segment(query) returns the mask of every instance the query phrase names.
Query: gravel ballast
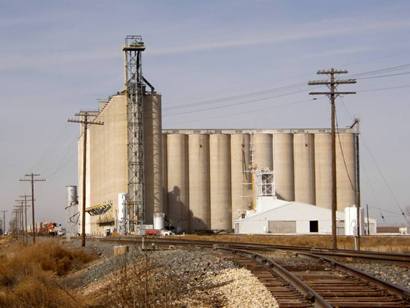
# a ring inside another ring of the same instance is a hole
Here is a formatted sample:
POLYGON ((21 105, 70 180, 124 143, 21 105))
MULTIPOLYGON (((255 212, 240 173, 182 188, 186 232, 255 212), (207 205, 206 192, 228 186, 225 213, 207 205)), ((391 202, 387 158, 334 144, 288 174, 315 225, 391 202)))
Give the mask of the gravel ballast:
MULTIPOLYGON (((165 302, 171 306, 184 307, 278 307, 277 303, 265 286, 249 271, 238 267, 220 252, 209 249, 177 249, 142 252, 134 247, 127 256, 107 257, 79 273, 74 274, 67 280, 66 285, 77 288, 78 293, 89 298, 95 298, 98 304, 103 303, 103 307, 113 306, 111 299, 118 298, 124 298, 124 293, 119 297, 118 293, 128 289, 135 293, 136 287, 141 288, 146 281, 140 277, 142 265, 149 261, 150 272, 148 281, 150 300, 155 306, 160 306, 165 302), (127 280, 123 279, 125 264, 128 269, 127 280)), ((121 303, 113 304, 119 307, 121 303)), ((138 298, 138 294, 133 296, 138 298)))

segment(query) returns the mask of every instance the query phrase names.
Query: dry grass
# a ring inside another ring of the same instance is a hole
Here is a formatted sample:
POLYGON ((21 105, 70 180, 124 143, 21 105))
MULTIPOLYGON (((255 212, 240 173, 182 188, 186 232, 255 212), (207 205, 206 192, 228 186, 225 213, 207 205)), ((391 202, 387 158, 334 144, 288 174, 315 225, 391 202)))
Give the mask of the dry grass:
POLYGON ((0 258, 0 307, 77 307, 81 306, 77 300, 66 290, 59 285, 56 276, 60 276, 80 267, 86 263, 94 259, 94 257, 78 250, 69 250, 54 241, 45 241, 32 246, 23 246, 16 244, 8 248, 0 258))
POLYGON ((203 295, 205 290, 218 287, 225 284, 217 284, 205 281, 205 272, 200 274, 186 273, 179 273, 172 268, 161 264, 150 254, 143 254, 124 258, 122 266, 120 270, 112 273, 104 284, 99 289, 86 295, 92 303, 91 306, 96 307, 116 307, 120 308, 155 307, 223 307, 221 299, 203 295))

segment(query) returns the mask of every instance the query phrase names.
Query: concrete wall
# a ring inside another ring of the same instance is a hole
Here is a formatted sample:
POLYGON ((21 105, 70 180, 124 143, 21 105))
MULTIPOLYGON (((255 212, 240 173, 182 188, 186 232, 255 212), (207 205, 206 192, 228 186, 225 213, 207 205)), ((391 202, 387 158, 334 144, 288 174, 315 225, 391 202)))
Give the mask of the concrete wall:
POLYGON ((253 198, 252 197, 251 177, 250 168, 250 134, 232 134, 231 137, 231 190, 232 212, 232 223, 248 210, 251 208, 253 198))
POLYGON ((232 228, 231 191, 231 170, 230 160, 231 156, 230 151, 230 136, 225 134, 214 134, 210 136, 210 189, 211 211, 210 215, 211 219, 211 229, 216 230, 229 230, 232 228))
MULTIPOLYGON (((91 222, 86 224, 91 234, 101 234, 106 227, 98 225, 101 219, 108 220, 115 220, 118 198, 118 193, 122 191, 127 191, 127 133, 126 110, 126 100, 124 96, 118 95, 111 98, 110 104, 106 104, 104 109, 100 112, 96 120, 104 122, 104 125, 91 125, 88 130, 87 147, 89 154, 89 161, 87 161, 87 199, 86 206, 88 207, 103 203, 112 202, 113 206, 103 217, 86 215, 86 219, 91 222)), ((82 137, 80 137, 79 144, 79 156, 82 155, 82 137)), ((79 183, 82 183, 82 174, 80 171, 79 176, 79 183)), ((80 166, 81 160, 79 158, 79 171, 83 169, 80 166)), ((83 187, 79 187, 80 192, 83 187)))
POLYGON ((189 165, 189 199, 191 223, 191 230, 206 230, 210 229, 210 215, 211 211, 210 206, 210 162, 209 135, 199 134, 193 134, 188 136, 189 144, 189 155, 188 159, 189 165))
POLYGON ((153 212, 162 212, 162 200, 163 196, 162 191, 162 141, 161 110, 161 96, 153 94, 155 95, 144 95, 144 145, 145 149, 144 156, 144 164, 145 202, 146 206, 144 216, 145 223, 149 224, 153 224, 153 212))
POLYGON ((167 216, 170 223, 178 230, 188 230, 190 222, 189 203, 189 189, 188 156, 188 146, 187 135, 183 134, 169 134, 167 137, 167 208, 167 216))
POLYGON ((315 168, 314 145, 314 135, 309 133, 301 133, 299 134, 294 134, 294 169, 295 191, 295 201, 311 204, 315 204, 315 168))

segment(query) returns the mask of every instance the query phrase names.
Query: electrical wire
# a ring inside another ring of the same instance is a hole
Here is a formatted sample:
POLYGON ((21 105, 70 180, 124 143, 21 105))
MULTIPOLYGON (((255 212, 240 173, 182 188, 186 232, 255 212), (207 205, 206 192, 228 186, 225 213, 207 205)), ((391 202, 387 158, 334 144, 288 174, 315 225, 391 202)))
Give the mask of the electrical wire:
POLYGON ((393 71, 398 70, 405 68, 410 67, 410 63, 406 64, 403 64, 395 66, 387 67, 380 69, 356 73, 351 74, 351 76, 358 76, 367 75, 371 75, 375 73, 377 74, 381 73, 385 73, 393 71))
MULTIPOLYGON (((191 110, 177 113, 169 114, 168 117, 176 116, 195 113, 206 111, 217 110, 235 106, 248 104, 251 103, 255 103, 272 99, 273 98, 277 98, 284 97, 296 94, 303 92, 305 92, 305 90, 297 90, 299 91, 295 91, 279 95, 250 100, 241 102, 237 102, 213 107, 199 109, 195 110, 191 110)), ((167 117, 167 115, 164 116, 167 117)))
POLYGON ((168 110, 180 109, 192 107, 196 107, 203 104, 210 105, 221 102, 245 98, 248 97, 257 96, 273 92, 278 92, 278 90, 286 90, 290 88, 293 88, 307 85, 304 83, 294 83, 296 84, 291 84, 280 87, 251 92, 240 94, 233 95, 220 97, 218 98, 201 100, 192 103, 180 104, 164 108, 165 111, 168 110))
POLYGON ((343 161, 346 173, 348 177, 352 190, 353 191, 355 192, 355 185, 354 185, 348 169, 347 164, 344 153, 343 147, 341 141, 338 121, 337 114, 335 111, 336 127, 336 133, 338 137, 339 148, 340 148, 343 161))
POLYGON ((358 94, 365 92, 373 92, 389 90, 397 89, 408 88, 410 87, 410 85, 400 85, 402 86, 397 86, 389 87, 379 88, 363 90, 358 91, 358 94))
POLYGON ((410 74, 410 72, 402 72, 400 73, 388 74, 372 76, 367 77, 355 78, 358 80, 376 79, 381 78, 392 77, 406 75, 410 74))
MULTIPOLYGON (((379 174, 383 181, 386 188, 387 188, 391 195, 397 207, 400 209, 401 215, 403 217, 407 224, 409 224, 409 221, 394 192, 391 186, 384 175, 375 157, 365 141, 362 134, 361 139, 362 143, 367 151, 373 162, 379 174)), ((351 114, 346 105, 345 106, 346 110, 351 114)))

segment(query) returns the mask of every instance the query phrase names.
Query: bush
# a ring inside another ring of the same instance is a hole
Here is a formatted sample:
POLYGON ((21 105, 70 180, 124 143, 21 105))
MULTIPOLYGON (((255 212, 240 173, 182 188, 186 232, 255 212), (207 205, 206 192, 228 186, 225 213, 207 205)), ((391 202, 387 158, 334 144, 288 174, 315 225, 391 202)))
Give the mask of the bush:
POLYGON ((70 250, 53 241, 47 241, 30 246, 23 246, 17 245, 6 255, 1 257, 0 268, 0 307, 63 307, 67 308, 74 307, 82 307, 78 300, 67 291, 59 285, 57 276, 61 276, 72 270, 77 269, 96 258, 79 250, 70 250))

